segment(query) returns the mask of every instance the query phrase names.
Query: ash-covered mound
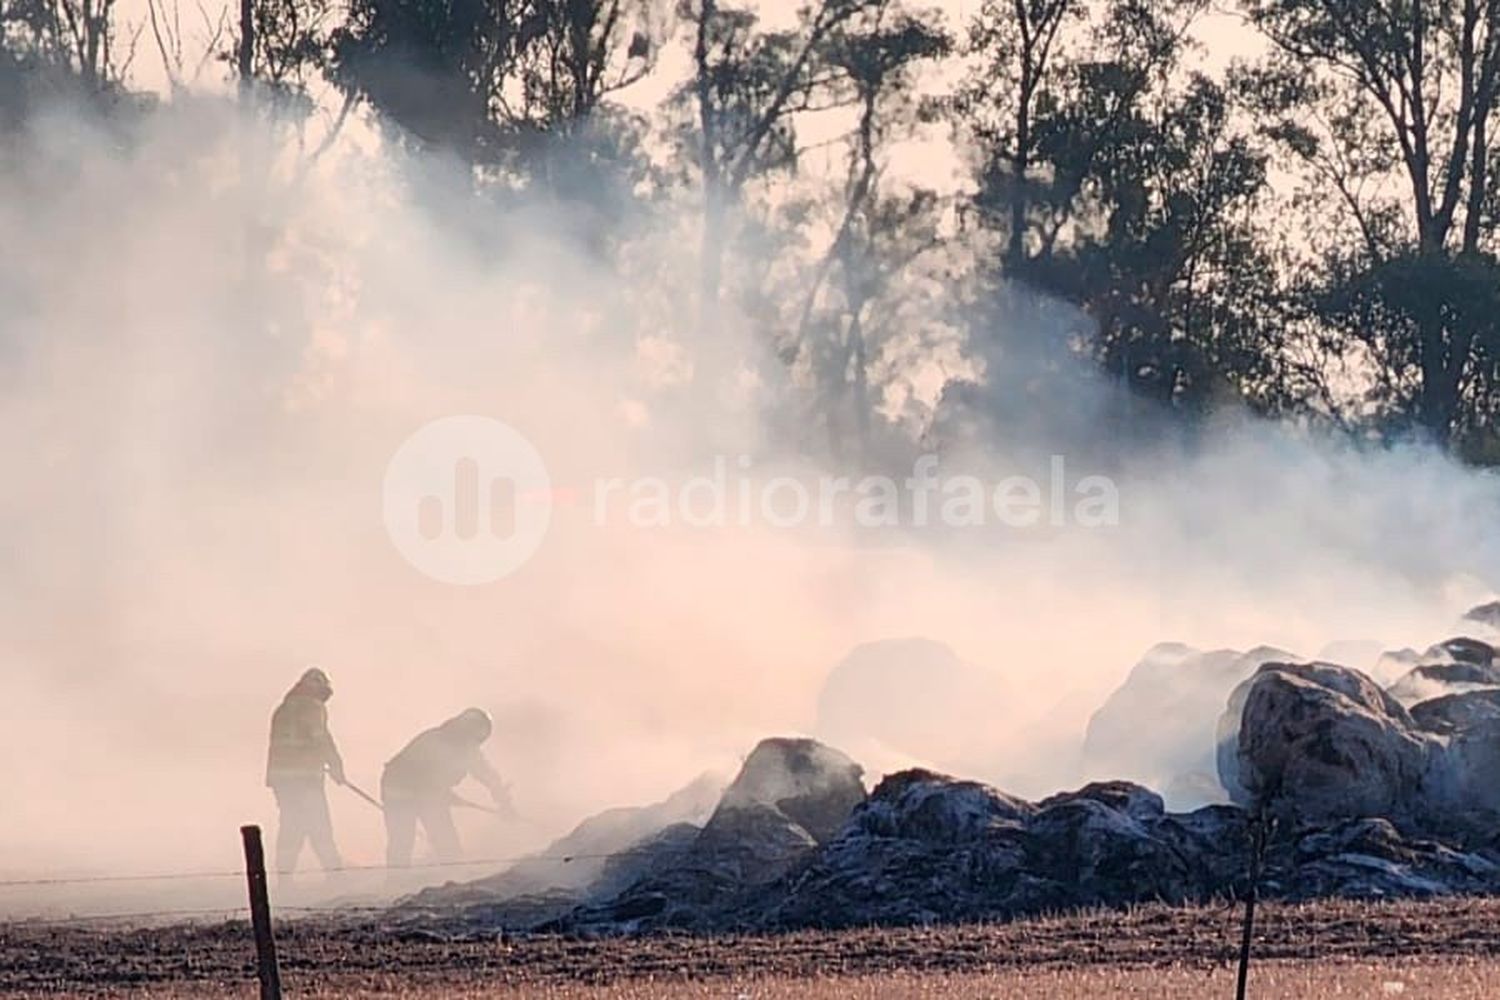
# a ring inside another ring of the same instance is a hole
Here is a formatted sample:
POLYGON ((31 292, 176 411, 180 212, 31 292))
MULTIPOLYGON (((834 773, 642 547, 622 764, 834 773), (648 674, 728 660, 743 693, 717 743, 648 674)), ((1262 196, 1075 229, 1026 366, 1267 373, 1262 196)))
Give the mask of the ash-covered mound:
POLYGON ((569 833, 497 875, 465 883, 450 883, 421 891, 400 904, 406 910, 468 909, 473 916, 508 926, 522 926, 554 918, 594 898, 610 898, 637 882, 657 863, 685 849, 717 807, 726 788, 720 777, 707 773, 662 801, 647 806, 610 809, 585 819, 569 833))
POLYGON ((1245 652, 1225 649, 1205 652, 1177 643, 1164 643, 1151 648, 1088 722, 1084 740, 1084 758, 1088 776, 1126 779, 1162 789, 1167 802, 1180 809, 1224 801, 1227 795, 1218 782, 1215 749, 1217 743, 1216 722, 1230 692, 1265 663, 1292 658, 1286 651, 1264 646, 1245 652), (1142 726, 1142 719, 1152 719, 1151 726, 1142 726))
POLYGON ((1127 782, 1097 783, 1032 804, 980 784, 922 771, 908 771, 887 777, 850 819, 844 830, 810 862, 767 894, 759 923, 772 927, 844 927, 865 924, 912 924, 1000 917, 1093 905, 1117 905, 1146 900, 1184 901, 1209 897, 1230 887, 1239 859, 1234 851, 1222 852, 1217 845, 1244 840, 1244 814, 1233 808, 1211 807, 1181 817, 1166 814, 1159 795, 1127 782))
MULTIPOLYGON (((1184 813, 1167 812, 1159 795, 1131 782, 1101 782, 1032 803, 979 783, 911 769, 885 778, 834 835, 797 857, 775 878, 733 870, 715 856, 743 836, 754 856, 768 829, 781 829, 770 817, 724 829, 710 852, 701 844, 607 904, 580 908, 550 926, 557 929, 605 933, 682 929, 708 931, 926 923, 1005 918, 1089 906, 1119 906, 1148 901, 1186 902, 1240 896, 1249 866, 1251 812, 1232 805, 1215 805, 1184 813)), ((1500 851, 1482 823, 1454 824, 1449 817, 1460 807, 1474 807, 1477 817, 1500 792, 1481 788, 1483 776, 1496 774, 1500 727, 1484 724, 1445 735, 1425 730, 1398 702, 1362 673, 1328 664, 1268 664, 1238 691, 1245 722, 1235 746, 1244 778, 1277 818, 1263 864, 1262 892, 1290 900, 1332 895, 1367 898, 1500 891, 1500 851)), ((1448 712, 1455 720, 1481 711, 1459 707, 1448 712)))
POLYGON ((667 928, 710 930, 744 924, 750 897, 798 866, 842 829, 851 812, 866 799, 861 767, 841 752, 806 738, 771 738, 757 744, 704 828, 691 840, 650 860, 650 873, 607 902, 583 907, 559 921, 560 927, 602 926, 616 931, 667 928))
POLYGON ((1469 634, 1473 634, 1487 642, 1493 643, 1500 642, 1500 600, 1494 600, 1473 607, 1461 618, 1457 630, 1469 634))
POLYGON ((1263 806, 1289 824, 1303 828, 1378 817, 1406 833, 1459 838, 1467 842, 1492 839, 1500 813, 1500 699, 1494 690, 1475 690, 1418 703, 1410 711, 1362 673, 1332 664, 1268 664, 1235 692, 1227 713, 1242 716, 1231 771, 1221 776, 1237 802, 1252 807, 1263 806))
MULTIPOLYGON (((866 797, 859 765, 839 751, 809 739, 770 739, 758 744, 703 824, 678 823, 637 844, 626 867, 605 867, 563 907, 471 906, 457 917, 471 925, 606 934, 676 930, 716 932, 1000 919, 1089 906, 1120 906, 1149 901, 1188 902, 1236 897, 1245 892, 1253 828, 1268 831, 1260 888, 1269 897, 1296 900, 1330 895, 1367 898, 1500 892, 1500 693, 1489 689, 1450 694, 1408 708, 1367 675, 1332 663, 1264 663, 1232 692, 1222 714, 1219 764, 1238 804, 1209 805, 1186 813, 1169 811, 1156 791, 1126 781, 1103 781, 1032 802, 981 783, 914 768, 889 775, 866 797)), ((1449 644, 1448 655, 1483 655, 1474 646, 1449 644)))
POLYGON ((1410 712, 1414 722, 1423 729, 1440 734, 1451 734, 1483 724, 1500 720, 1500 687, 1441 696, 1417 703, 1411 707, 1410 712))
POLYGON ((1356 671, 1330 664, 1279 664, 1266 665, 1244 686, 1234 788, 1236 801, 1249 805, 1263 800, 1284 815, 1306 825, 1360 817, 1408 816, 1429 799, 1439 751, 1438 738, 1419 729, 1403 706, 1368 678, 1356 671))
POLYGON ((1496 664, 1496 651, 1489 643, 1469 637, 1455 637, 1431 647, 1420 656, 1416 665, 1390 686, 1389 690, 1393 697, 1408 706, 1442 695, 1500 687, 1500 664, 1496 664))
POLYGON ((694 848, 722 863, 732 859, 742 867, 745 879, 764 880, 784 870, 791 859, 833 836, 865 795, 861 767, 844 754, 812 739, 772 738, 757 744, 703 829, 694 848))
MULTIPOLYGON (((860 766, 840 751, 806 738, 769 738, 757 745, 727 788, 707 775, 663 802, 643 808, 611 810, 591 818, 534 857, 490 878, 429 888, 400 904, 406 915, 461 912, 468 921, 499 927, 528 928, 576 913, 595 913, 607 924, 696 926, 695 915, 747 888, 772 882, 837 833, 866 794, 860 766)), ((726 919, 717 910, 711 919, 726 919)))
MULTIPOLYGON (((925 924, 1008 918, 1077 908, 1163 901, 1179 903, 1239 897, 1245 891, 1250 849, 1250 813, 1232 805, 1209 806, 1183 815, 1167 812, 1155 792, 1127 782, 1101 782, 1031 804, 977 782, 912 769, 889 776, 855 809, 840 832, 769 883, 730 879, 703 859, 661 873, 606 905, 579 908, 546 929, 603 934, 682 930, 698 932, 925 924)), ((1466 849, 1402 831, 1377 816, 1302 828, 1289 824, 1275 829, 1264 860, 1262 893, 1291 900, 1333 895, 1366 898, 1500 891, 1500 855, 1490 848, 1466 849)))

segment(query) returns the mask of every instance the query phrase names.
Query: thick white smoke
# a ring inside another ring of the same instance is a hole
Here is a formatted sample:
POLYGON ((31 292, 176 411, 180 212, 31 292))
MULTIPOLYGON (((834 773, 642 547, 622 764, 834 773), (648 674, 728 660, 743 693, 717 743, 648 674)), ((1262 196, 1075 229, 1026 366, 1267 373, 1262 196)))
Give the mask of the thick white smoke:
MULTIPOLYGON (((693 217, 665 210, 635 229, 618 257, 570 243, 576 220, 554 205, 491 204, 443 171, 370 142, 344 147, 305 170, 283 133, 245 124, 220 101, 185 99, 118 132, 60 113, 43 120, 0 182, 0 425, 9 471, 0 503, 0 676, 4 875, 234 867, 239 823, 275 819, 261 777, 268 713, 307 663, 323 665, 337 689, 330 711, 354 781, 373 787, 382 764, 415 732, 475 703, 497 716, 492 752, 531 825, 499 832, 474 819, 466 830, 474 854, 515 853, 600 807, 657 799, 709 768, 727 769, 763 735, 811 730, 827 673, 855 644, 902 635, 938 638, 992 679, 995 697, 924 725, 980 774, 1030 795, 1074 780, 1083 722, 1146 647, 1168 638, 1208 647, 1272 644, 1311 654, 1333 639, 1371 638, 1394 647, 1439 639, 1458 611, 1489 594, 1497 550, 1495 482, 1421 448, 1373 451, 1313 441, 1281 428, 1233 421, 1196 442, 1111 453, 1088 379, 1032 416, 1056 431, 1038 448, 996 431, 943 455, 938 474, 1032 474, 1052 502, 1051 453, 1063 457, 1063 526, 869 530, 852 524, 639 527, 624 508, 595 524, 592 483, 654 475, 674 484, 745 456, 757 480, 822 475, 772 431, 789 388, 776 360, 729 315, 719 333, 694 330, 693 217), (537 445, 559 490, 549 537, 522 571, 482 588, 443 585, 406 565, 385 535, 380 502, 385 465, 404 439, 430 419, 467 412, 501 418, 537 445), (1118 493, 1118 525, 1086 529, 1072 515, 1080 479, 1107 473, 1118 493)), ((377 861, 381 831, 370 807, 334 790, 335 823, 351 861, 377 861)), ((0 912, 54 908, 45 888, 0 889, 0 912)), ((965 405, 982 412, 1009 379, 999 354, 965 405)), ((913 440, 868 471, 907 476, 922 445, 913 440)), ((873 776, 906 758, 863 759, 873 776)), ((992 335, 1022 342, 1037 331, 1018 326, 992 335)))

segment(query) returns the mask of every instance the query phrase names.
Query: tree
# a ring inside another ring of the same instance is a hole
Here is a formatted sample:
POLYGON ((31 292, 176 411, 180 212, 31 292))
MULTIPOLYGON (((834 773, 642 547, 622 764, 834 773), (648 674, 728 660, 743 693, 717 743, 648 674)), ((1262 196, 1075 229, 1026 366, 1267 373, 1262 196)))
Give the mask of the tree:
POLYGON ((1270 56, 1242 73, 1240 84, 1253 101, 1264 131, 1301 169, 1304 199, 1315 202, 1321 218, 1308 228, 1316 277, 1305 286, 1315 316, 1375 365, 1372 390, 1362 399, 1390 424, 1412 423, 1443 444, 1456 444, 1486 421, 1492 339, 1473 312, 1494 266, 1494 116, 1500 84, 1500 2, 1493 0, 1244 0, 1245 13, 1274 46, 1270 56), (1403 283, 1421 280, 1420 292, 1403 283))
POLYGON ((116 11, 117 0, 0 0, 0 107, 10 108, 8 116, 21 116, 29 102, 43 92, 72 93, 96 104, 122 93, 139 29, 122 38, 116 11))
POLYGON ((346 91, 363 97, 417 140, 476 165, 523 168, 541 140, 568 135, 597 110, 607 95, 639 79, 648 70, 655 46, 644 31, 645 5, 637 0, 411 0, 353 0, 346 23, 333 34, 333 71, 336 82, 346 91))
POLYGON ((979 66, 957 96, 956 106, 966 128, 983 152, 981 187, 992 216, 1003 206, 1006 229, 1006 262, 1018 267, 1024 258, 1033 169, 1038 162, 1039 120, 1050 114, 1056 102, 1055 88, 1061 75, 1055 68, 1064 26, 1085 16, 1086 0, 985 0, 969 29, 969 52, 979 58, 979 66))
POLYGON ((835 107, 841 99, 834 91, 841 74, 827 62, 830 35, 875 0, 823 0, 799 11, 797 25, 789 30, 763 31, 756 14, 747 8, 726 7, 717 0, 698 0, 685 4, 681 11, 692 31, 693 77, 674 94, 677 108, 692 110, 679 129, 680 146, 697 166, 703 201, 703 222, 700 249, 700 329, 705 332, 716 326, 730 213, 751 179, 795 166, 798 153, 793 117, 801 113, 835 107))
POLYGON ((197 81, 206 67, 216 58, 226 57, 221 45, 226 32, 229 13, 228 7, 221 8, 215 19, 201 4, 197 9, 201 37, 195 40, 190 61, 188 29, 183 27, 180 0, 147 0, 148 23, 163 71, 174 94, 197 81))
POLYGON ((1093 221, 1093 232, 1060 245, 1056 222, 1041 234, 1044 251, 1021 274, 1040 287, 1083 306, 1096 325, 1091 349, 1098 362, 1136 393, 1168 406, 1199 410, 1228 395, 1258 400, 1274 392, 1275 351, 1267 315, 1272 268, 1253 223, 1253 212, 1265 187, 1265 164, 1232 129, 1229 106, 1222 88, 1202 75, 1188 74, 1183 85, 1163 92, 1142 85, 1119 61, 1079 66, 1080 85, 1074 99, 1046 126, 1041 145, 1059 180, 1053 203, 1069 206, 1066 223, 1074 228, 1093 221))
POLYGON ((973 204, 982 225, 1001 233, 1005 250, 994 268, 997 280, 1023 282, 1081 307, 1092 329, 1076 331, 1077 348, 1135 392, 1167 406, 1198 412, 1227 396, 1269 406, 1277 391, 1278 346, 1272 321, 1272 269, 1253 218, 1266 186, 1266 161, 1236 129, 1230 95, 1221 84, 1183 65, 1200 2, 1113 1, 1094 5, 1025 4, 1027 28, 990 23, 1002 13, 988 6, 971 36, 982 66, 964 89, 957 104, 978 146, 979 188, 973 204), (1003 82, 991 92, 984 83, 991 75, 1003 82))
POLYGON ((279 99, 306 99, 306 92, 313 79, 329 69, 330 48, 338 10, 333 0, 255 0, 251 5, 253 25, 250 72, 259 86, 279 99))
POLYGON ((1500 269, 1489 255, 1477 253, 1446 254, 1413 252, 1390 255, 1371 264, 1358 257, 1333 264, 1315 300, 1320 319, 1350 344, 1359 345, 1372 371, 1373 383, 1365 398, 1380 429, 1402 433, 1414 415, 1418 424, 1473 459, 1491 463, 1500 458, 1494 444, 1500 420, 1500 269))
POLYGON ((830 37, 827 65, 841 72, 855 111, 855 123, 846 141, 845 176, 831 207, 837 214, 832 238, 816 267, 798 319, 795 343, 789 347, 808 361, 816 383, 821 410, 835 455, 844 451, 850 422, 856 449, 862 455, 869 451, 872 412, 877 402, 871 398, 871 362, 880 344, 912 319, 893 299, 901 295, 901 272, 937 244, 936 193, 923 187, 881 190, 887 146, 912 132, 923 109, 912 93, 914 68, 949 53, 951 42, 932 12, 909 13, 892 0, 886 0, 840 26, 830 37), (871 309, 883 299, 889 308, 871 309))

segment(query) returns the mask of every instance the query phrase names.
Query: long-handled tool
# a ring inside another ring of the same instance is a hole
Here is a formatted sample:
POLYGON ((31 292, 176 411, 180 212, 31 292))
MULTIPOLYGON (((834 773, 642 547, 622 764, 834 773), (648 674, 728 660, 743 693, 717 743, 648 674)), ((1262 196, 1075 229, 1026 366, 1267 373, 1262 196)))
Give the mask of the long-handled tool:
POLYGON ((456 794, 450 794, 450 802, 454 807, 468 809, 482 812, 504 818, 514 818, 514 810, 508 811, 474 802, 466 799, 456 794))
POLYGON ((384 812, 384 807, 381 802, 351 782, 346 780, 339 783, 379 810, 384 812))

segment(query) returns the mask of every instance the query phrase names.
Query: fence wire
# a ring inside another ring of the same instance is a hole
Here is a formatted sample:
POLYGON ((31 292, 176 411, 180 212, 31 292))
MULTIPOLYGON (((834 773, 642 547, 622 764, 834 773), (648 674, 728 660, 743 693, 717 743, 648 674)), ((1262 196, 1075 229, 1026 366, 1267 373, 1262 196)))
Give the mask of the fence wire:
MULTIPOLYGON (((435 861, 397 866, 385 864, 358 864, 319 869, 323 874, 389 872, 402 873, 465 868, 488 868, 538 864, 566 865, 586 861, 605 861, 648 853, 659 849, 658 845, 638 845, 625 849, 608 852, 579 852, 552 855, 534 854, 464 860, 435 861)), ((85 875, 51 875, 0 880, 0 889, 45 888, 114 884, 210 881, 246 878, 246 870, 238 869, 85 875)), ((226 917, 249 913, 248 905, 220 907, 142 911, 57 917, 43 916, 0 917, 0 929, 10 925, 44 926, 103 922, 222 916, 226 917)), ((389 912, 396 903, 379 906, 337 905, 275 905, 275 912, 298 914, 330 913, 349 914, 389 912)), ((802 853, 791 852, 763 860, 780 861, 801 857, 802 853)))
MULTIPOLYGON (((464 860, 438 861, 397 866, 376 863, 338 866, 317 869, 328 874, 356 872, 409 871, 538 863, 566 864, 588 860, 606 860, 641 853, 650 848, 633 848, 620 851, 600 853, 577 853, 562 855, 525 855, 464 860)), ((245 877, 244 869, 222 870, 62 876, 43 876, 0 880, 0 888, 61 886, 112 883, 168 881, 211 880, 245 877)))

